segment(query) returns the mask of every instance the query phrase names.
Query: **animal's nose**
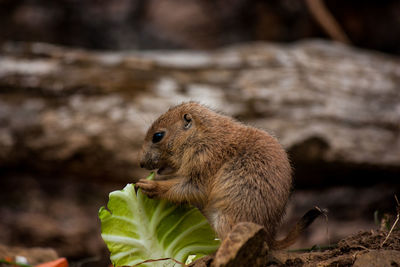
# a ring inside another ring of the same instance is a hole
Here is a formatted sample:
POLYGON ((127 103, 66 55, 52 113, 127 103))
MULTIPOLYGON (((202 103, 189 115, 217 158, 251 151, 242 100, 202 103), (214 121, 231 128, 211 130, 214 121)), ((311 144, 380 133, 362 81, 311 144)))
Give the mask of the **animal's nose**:
POLYGON ((140 162, 140 167, 143 168, 144 168, 145 165, 143 161, 140 162))

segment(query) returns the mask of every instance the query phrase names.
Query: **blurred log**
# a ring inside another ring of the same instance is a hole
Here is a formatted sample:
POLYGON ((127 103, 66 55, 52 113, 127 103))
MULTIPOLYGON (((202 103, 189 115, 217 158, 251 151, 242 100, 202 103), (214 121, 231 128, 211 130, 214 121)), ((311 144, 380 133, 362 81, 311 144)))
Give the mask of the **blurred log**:
POLYGON ((379 168, 390 167, 400 170, 400 60, 370 51, 357 50, 343 45, 319 41, 307 41, 289 45, 279 45, 263 43, 245 45, 207 52, 156 51, 138 52, 95 52, 65 48, 40 43, 26 44, 9 43, 1 47, 0 56, 0 169, 26 168, 57 173, 71 173, 79 176, 128 181, 142 177, 146 174, 138 168, 137 155, 146 129, 155 118, 170 106, 189 100, 197 100, 252 125, 265 129, 276 135, 286 148, 290 151, 295 162, 313 163, 318 162, 373 166, 379 168))

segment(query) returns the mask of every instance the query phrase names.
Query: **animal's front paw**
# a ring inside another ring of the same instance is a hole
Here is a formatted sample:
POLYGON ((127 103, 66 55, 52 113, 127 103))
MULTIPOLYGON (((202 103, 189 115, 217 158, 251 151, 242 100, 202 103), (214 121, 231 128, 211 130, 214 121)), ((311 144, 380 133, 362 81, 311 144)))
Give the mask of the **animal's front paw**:
POLYGON ((140 188, 142 193, 146 194, 147 196, 151 198, 155 197, 159 197, 161 193, 160 188, 157 181, 142 179, 138 181, 135 186, 138 188, 140 188))

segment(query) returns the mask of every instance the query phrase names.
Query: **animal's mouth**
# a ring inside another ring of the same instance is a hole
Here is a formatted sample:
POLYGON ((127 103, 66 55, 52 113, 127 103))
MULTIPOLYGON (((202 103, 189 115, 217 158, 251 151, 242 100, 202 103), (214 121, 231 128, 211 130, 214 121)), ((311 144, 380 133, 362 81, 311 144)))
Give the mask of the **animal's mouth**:
POLYGON ((162 175, 168 175, 174 173, 175 170, 171 167, 167 165, 163 166, 162 166, 158 169, 157 174, 162 175))

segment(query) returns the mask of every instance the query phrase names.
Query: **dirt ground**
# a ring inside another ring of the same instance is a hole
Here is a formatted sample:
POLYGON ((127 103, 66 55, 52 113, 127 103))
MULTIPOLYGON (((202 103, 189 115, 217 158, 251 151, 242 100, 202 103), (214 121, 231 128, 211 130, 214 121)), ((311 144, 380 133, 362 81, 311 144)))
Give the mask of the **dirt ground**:
POLYGON ((388 235, 388 231, 375 230, 359 232, 339 241, 337 245, 329 249, 317 251, 307 252, 287 252, 279 251, 272 253, 271 258, 267 266, 277 266, 281 267, 286 266, 333 266, 337 267, 358 266, 374 266, 378 267, 391 266, 400 266, 400 228, 391 232, 385 243, 384 241, 388 235))
MULTIPOLYGON (((361 231, 344 239, 326 249, 316 247, 309 251, 274 251, 268 253, 268 262, 266 266, 271 267, 312 267, 316 266, 321 267, 346 267, 350 266, 363 267, 367 266, 380 267, 393 267, 400 266, 400 228, 398 227, 389 234, 389 231, 374 230, 368 231, 361 231)), ((35 263, 52 260, 58 257, 55 251, 51 249, 45 249, 35 248, 37 249, 9 248, 0 246, 0 258, 10 257, 13 254, 26 256, 30 263, 35 263)), ((101 266, 110 265, 104 262, 100 264, 99 260, 95 260, 90 263, 71 264, 71 266, 101 266)), ((201 258, 202 264, 195 266, 210 266, 212 257, 206 257, 205 260, 201 258)), ((0 263, 0 266, 7 266, 7 265, 0 263)), ((232 267, 237 265, 228 265, 232 267)))
MULTIPOLYGON (((59 256, 67 258, 71 265, 78 263, 81 267, 108 266, 110 262, 108 252, 100 236, 100 228, 97 214, 99 207, 107 203, 108 193, 114 190, 120 189, 123 185, 112 184, 108 185, 81 180, 44 178, 36 179, 32 176, 13 175, 8 179, 0 179, 0 187, 3 191, 0 195, 0 213, 4 215, 0 221, 0 243, 6 246, 28 248, 37 247, 52 248, 59 256)), ((325 190, 296 190, 287 211, 287 217, 283 221, 287 222, 287 227, 282 230, 285 235, 306 210, 316 204, 328 209, 329 225, 324 218, 320 218, 311 225, 289 252, 274 253, 275 260, 270 260, 270 266, 349 266, 366 257, 394 259, 394 265, 389 262, 386 266, 400 266, 400 221, 397 225, 397 230, 393 231, 381 249, 380 245, 388 233, 372 230, 379 227, 373 220, 374 210, 378 211, 382 214, 393 214, 389 226, 393 224, 393 215, 395 211, 394 191, 398 187, 383 187, 375 185, 367 188, 333 188, 325 190), (322 251, 315 249, 312 253, 295 251, 300 248, 308 248, 316 244, 328 244, 330 238, 332 244, 338 244, 338 247, 322 251), (327 226, 329 230, 329 238, 327 236, 327 226), (356 234, 360 229, 365 231, 356 234)), ((5 258, 2 254, 0 248, 0 258, 5 258)), ((6 253, 11 249, 4 249, 6 253)), ((19 252, 14 255, 23 255, 19 252)))

